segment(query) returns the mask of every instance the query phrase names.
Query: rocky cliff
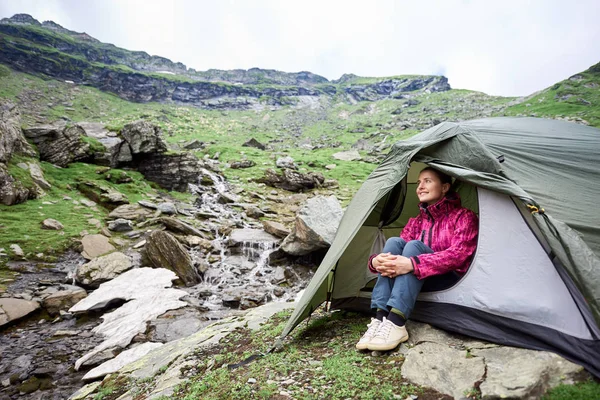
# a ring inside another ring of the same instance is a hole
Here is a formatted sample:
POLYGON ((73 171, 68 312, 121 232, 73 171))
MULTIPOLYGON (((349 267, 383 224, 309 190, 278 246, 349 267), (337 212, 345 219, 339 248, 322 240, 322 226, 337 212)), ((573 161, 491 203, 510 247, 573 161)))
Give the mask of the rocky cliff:
POLYGON ((19 14, 0 20, 0 60, 15 70, 91 86, 117 95, 126 100, 140 102, 169 102, 188 104, 207 109, 245 109, 270 107, 314 105, 322 97, 337 97, 348 102, 381 100, 387 98, 401 98, 405 93, 446 91, 450 89, 446 78, 439 76, 412 76, 388 78, 364 78, 348 75, 337 81, 330 82, 325 78, 309 72, 288 73, 272 70, 257 69, 224 71, 220 70, 196 71, 162 57, 151 56, 144 52, 134 52, 101 42, 84 33, 73 32, 51 21, 41 23, 27 14, 19 14))

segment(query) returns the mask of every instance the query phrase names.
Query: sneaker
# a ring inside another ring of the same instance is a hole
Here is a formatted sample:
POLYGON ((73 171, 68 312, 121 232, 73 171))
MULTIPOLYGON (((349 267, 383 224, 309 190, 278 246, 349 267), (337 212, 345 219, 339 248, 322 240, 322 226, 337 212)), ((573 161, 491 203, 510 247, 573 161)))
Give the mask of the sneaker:
POLYGON ((372 318, 371 323, 367 324, 368 328, 364 335, 360 339, 356 345, 357 350, 365 350, 368 348, 367 346, 370 341, 374 336, 378 330, 382 322, 375 318, 372 318))
POLYGON ((408 340, 409 336, 405 327, 406 326, 398 326, 385 318, 384 318, 379 328, 371 340, 367 343, 367 349, 373 351, 387 351, 396 348, 399 344, 408 340))

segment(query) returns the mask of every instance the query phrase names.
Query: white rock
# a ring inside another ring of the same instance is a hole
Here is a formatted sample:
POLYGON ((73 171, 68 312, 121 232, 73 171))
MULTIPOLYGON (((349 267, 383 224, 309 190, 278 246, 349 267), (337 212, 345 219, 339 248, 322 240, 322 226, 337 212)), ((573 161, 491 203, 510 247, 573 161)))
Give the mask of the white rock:
POLYGON ((163 346, 162 343, 147 342, 122 352, 115 358, 106 362, 91 370, 81 379, 86 380, 94 380, 117 371, 126 365, 135 361, 136 361, 155 349, 163 346))

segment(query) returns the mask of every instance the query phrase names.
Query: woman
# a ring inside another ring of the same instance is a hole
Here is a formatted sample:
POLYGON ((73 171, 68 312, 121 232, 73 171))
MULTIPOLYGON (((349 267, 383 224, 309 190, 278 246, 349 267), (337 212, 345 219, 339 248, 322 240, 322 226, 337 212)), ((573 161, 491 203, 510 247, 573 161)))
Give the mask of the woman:
POLYGON ((409 338, 404 324, 410 316, 420 291, 434 291, 450 287, 462 277, 470 265, 477 244, 478 218, 472 211, 462 207, 458 194, 451 191, 451 177, 427 166, 420 172, 416 192, 420 205, 420 214, 415 218, 411 218, 403 229, 400 236, 388 239, 382 253, 371 256, 367 268, 379 275, 372 294, 371 307, 376 310, 376 316, 368 326, 368 329, 355 346, 360 350, 375 350, 382 351, 391 350, 409 338))

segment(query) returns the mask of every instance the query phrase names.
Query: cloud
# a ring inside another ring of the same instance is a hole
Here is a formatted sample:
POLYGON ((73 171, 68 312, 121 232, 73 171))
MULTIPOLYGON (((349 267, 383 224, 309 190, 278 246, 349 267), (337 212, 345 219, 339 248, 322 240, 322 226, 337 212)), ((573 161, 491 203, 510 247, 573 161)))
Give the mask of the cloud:
POLYGON ((344 72, 367 76, 385 76, 405 74, 446 74, 452 87, 476 90, 497 95, 526 95, 551 85, 600 61, 600 3, 596 0, 569 2, 556 0, 504 1, 425 0, 417 2, 385 0, 365 1, 315 0, 293 1, 256 0, 251 2, 238 0, 210 1, 175 0, 171 1, 145 0, 24 0, 18 1, 0 0, 0 17, 8 17, 18 12, 30 13, 39 20, 51 19, 69 29, 86 32, 99 39, 132 50, 141 50, 177 61, 199 70, 261 67, 292 72, 307 70, 337 80, 344 72))

